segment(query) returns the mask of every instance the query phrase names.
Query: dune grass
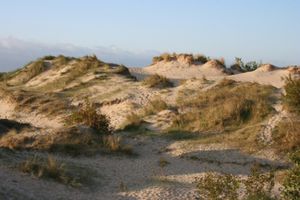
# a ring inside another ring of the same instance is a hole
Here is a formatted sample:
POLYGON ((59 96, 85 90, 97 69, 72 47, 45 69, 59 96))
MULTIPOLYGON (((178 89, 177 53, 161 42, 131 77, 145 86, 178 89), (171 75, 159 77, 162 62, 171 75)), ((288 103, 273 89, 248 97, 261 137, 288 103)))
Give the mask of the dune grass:
POLYGON ((138 130, 143 122, 144 122, 143 118, 147 116, 155 114, 163 110, 168 109, 168 107, 167 103, 158 96, 156 96, 151 100, 138 112, 133 112, 127 115, 125 120, 121 127, 122 130, 138 130))
POLYGON ((167 78, 163 76, 156 74, 152 75, 150 75, 150 76, 143 80, 143 84, 147 86, 147 87, 154 88, 163 88, 172 87, 173 85, 173 83, 167 78))
POLYGON ((298 150, 300 150, 300 117, 298 117, 294 115, 294 116, 288 119, 282 121, 278 124, 273 132, 274 145, 273 145, 276 150, 280 153, 289 153, 294 152, 298 150))
POLYGON ((262 120, 265 119, 272 110, 270 95, 274 89, 270 86, 262 86, 258 84, 250 83, 239 83, 229 80, 224 80, 210 90, 203 92, 199 90, 197 94, 190 98, 181 94, 177 100, 179 110, 181 111, 174 120, 170 129, 175 130, 197 132, 206 131, 219 132, 229 128, 233 128, 240 127, 246 124, 253 124, 262 120))
POLYGON ((53 156, 49 155, 46 158, 38 155, 33 156, 29 157, 18 165, 18 169, 22 172, 36 177, 41 179, 50 180, 63 184, 73 187, 77 187, 86 186, 91 187, 95 183, 96 179, 99 175, 95 171, 85 167, 78 166, 73 163, 66 163, 54 158, 53 156))
POLYGON ((19 167, 20 171, 24 172, 25 173, 33 175, 39 178, 49 179, 65 184, 73 186, 79 186, 80 184, 77 180, 75 176, 74 178, 71 174, 67 174, 67 170, 65 164, 63 163, 58 162, 54 157, 50 156, 46 159, 36 156, 29 158, 20 164, 19 167))

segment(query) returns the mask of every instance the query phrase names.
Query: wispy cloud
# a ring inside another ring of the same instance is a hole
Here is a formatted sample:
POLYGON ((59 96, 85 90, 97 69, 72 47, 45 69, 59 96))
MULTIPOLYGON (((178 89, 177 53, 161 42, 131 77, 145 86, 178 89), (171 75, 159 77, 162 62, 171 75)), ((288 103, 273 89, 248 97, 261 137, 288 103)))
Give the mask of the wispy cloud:
POLYGON ((160 52, 148 50, 148 51, 137 52, 127 51, 123 49, 113 46, 107 47, 99 46, 91 48, 78 46, 70 44, 60 44, 50 45, 42 43, 22 40, 14 37, 8 37, 6 38, 0 38, 0 71, 7 71, 15 69, 20 67, 32 60, 47 55, 57 55, 61 54, 69 56, 82 56, 90 54, 94 54, 98 56, 98 58, 104 61, 122 64, 129 66, 143 66, 147 65, 151 62, 151 58, 160 52))

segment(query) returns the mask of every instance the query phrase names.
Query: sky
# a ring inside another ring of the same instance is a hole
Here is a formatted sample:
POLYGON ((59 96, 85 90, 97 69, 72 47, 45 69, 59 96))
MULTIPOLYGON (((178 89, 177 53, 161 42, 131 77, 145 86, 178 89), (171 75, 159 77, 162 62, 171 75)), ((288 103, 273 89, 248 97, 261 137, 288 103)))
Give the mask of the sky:
POLYGON ((235 57, 240 57, 247 61, 254 60, 271 63, 281 66, 300 64, 300 1, 296 0, 84 0, 28 0, 24 1, 16 0, 0 0, 0 71, 5 71, 17 68, 38 57, 50 54, 56 55, 63 54, 74 56, 83 56, 87 54, 95 54, 102 60, 133 66, 144 66, 149 64, 153 56, 164 52, 191 53, 201 53, 214 58, 224 57, 227 64, 232 63, 235 57))

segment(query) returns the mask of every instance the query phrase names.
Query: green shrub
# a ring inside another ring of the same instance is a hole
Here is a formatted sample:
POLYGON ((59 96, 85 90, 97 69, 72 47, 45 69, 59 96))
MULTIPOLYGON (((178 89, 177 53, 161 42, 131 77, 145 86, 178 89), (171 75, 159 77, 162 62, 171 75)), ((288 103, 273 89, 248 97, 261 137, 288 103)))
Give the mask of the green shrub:
POLYGON ((290 170, 288 172, 283 184, 282 197, 283 195, 284 199, 295 200, 299 200, 300 198, 300 150, 291 155, 291 159, 294 163, 294 167, 290 170))
POLYGON ((41 59, 46 60, 53 60, 57 57, 50 55, 46 55, 48 56, 45 56, 41 59))
POLYGON ((173 83, 167 78, 163 76, 156 74, 152 75, 151 75, 145 79, 144 78, 143 84, 151 88, 161 88, 172 87, 173 85, 173 83))
POLYGON ((152 64, 155 64, 164 60, 163 59, 161 56, 155 56, 157 57, 153 57, 152 62, 152 64))
POLYGON ((208 173, 202 177, 196 179, 197 188, 200 195, 203 199, 216 200, 222 199, 229 200, 234 200, 239 199, 239 192, 240 186, 244 186, 245 190, 243 194, 245 200, 276 200, 271 196, 271 191, 274 187, 274 173, 272 172, 266 173, 262 173, 257 164, 251 169, 251 174, 246 180, 241 180, 232 175, 228 174, 224 174, 208 173))
POLYGON ((194 56, 194 62, 202 62, 200 63, 204 64, 210 60, 208 56, 207 58, 205 55, 198 55, 194 56))
POLYGON ((290 76, 286 77, 285 79, 285 83, 284 87, 286 94, 282 96, 285 104, 290 111, 300 114, 300 78, 292 78, 291 74, 290 76))
POLYGON ((246 190, 245 200, 254 200, 258 199, 265 200, 271 200, 271 190, 273 189, 274 185, 274 174, 273 172, 267 173, 263 173, 258 165, 254 165, 251 170, 251 174, 244 182, 244 183, 246 190))
POLYGON ((235 66, 235 68, 239 68, 243 71, 246 72, 253 71, 260 67, 262 63, 259 63, 255 61, 251 61, 246 63, 246 64, 243 62, 241 58, 236 57, 235 60, 235 64, 232 66, 235 66))
POLYGON ((227 65, 225 63, 225 59, 223 58, 219 58, 221 59, 216 59, 216 60, 218 63, 219 64, 223 66, 227 65))
POLYGON ((111 128, 109 120, 107 116, 97 112, 97 109, 94 103, 92 103, 87 99, 86 99, 84 104, 80 105, 79 108, 66 118, 68 124, 81 124, 87 126, 96 130, 98 134, 103 135, 108 135, 112 133, 112 128, 111 128))
POLYGON ((207 173, 204 177, 198 178, 196 180, 198 192, 203 199, 212 200, 234 200, 238 199, 238 194, 239 182, 234 176, 229 174, 224 174, 226 175, 211 173, 207 173))

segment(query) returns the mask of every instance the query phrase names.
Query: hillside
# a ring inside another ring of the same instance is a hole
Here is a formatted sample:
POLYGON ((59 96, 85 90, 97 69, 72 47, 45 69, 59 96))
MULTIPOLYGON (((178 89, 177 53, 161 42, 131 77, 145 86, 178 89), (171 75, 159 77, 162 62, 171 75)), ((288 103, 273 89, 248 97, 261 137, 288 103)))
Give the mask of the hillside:
MULTIPOLYGON (((299 116, 289 109, 284 99, 287 77, 298 79, 300 72, 300 67, 279 68, 270 64, 265 64, 252 71, 240 71, 226 67, 223 60, 209 59, 203 55, 177 54, 171 55, 165 54, 154 58, 152 65, 142 68, 128 68, 122 65, 107 63, 94 56, 86 56, 79 58, 60 56, 46 56, 36 60, 13 72, 1 73, 0 80, 0 179, 5 181, 0 182, 0 199, 150 199, 198 199, 201 194, 195 181, 204 177, 211 172, 219 174, 230 174, 238 180, 251 180, 251 169, 256 166, 265 174, 275 171, 275 186, 266 193, 279 198, 284 176, 291 167, 288 155, 299 150, 299 116)), ((239 191, 240 199, 246 195, 245 191, 239 191)))

